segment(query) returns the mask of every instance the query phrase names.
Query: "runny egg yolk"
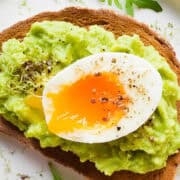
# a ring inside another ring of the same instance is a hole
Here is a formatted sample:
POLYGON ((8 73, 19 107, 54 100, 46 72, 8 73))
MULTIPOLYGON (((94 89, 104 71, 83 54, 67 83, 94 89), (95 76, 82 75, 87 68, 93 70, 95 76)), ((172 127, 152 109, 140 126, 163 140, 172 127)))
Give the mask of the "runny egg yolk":
POLYGON ((51 101, 53 105, 53 112, 49 122, 48 123, 48 128, 52 133, 72 132, 76 129, 91 129, 96 126, 97 127, 102 127, 106 128, 117 124, 121 118, 125 115, 126 111, 129 101, 128 97, 122 85, 119 81, 116 75, 108 72, 109 73, 97 73, 92 75, 88 75, 70 85, 64 86, 60 92, 56 93, 48 92, 47 96, 51 101))

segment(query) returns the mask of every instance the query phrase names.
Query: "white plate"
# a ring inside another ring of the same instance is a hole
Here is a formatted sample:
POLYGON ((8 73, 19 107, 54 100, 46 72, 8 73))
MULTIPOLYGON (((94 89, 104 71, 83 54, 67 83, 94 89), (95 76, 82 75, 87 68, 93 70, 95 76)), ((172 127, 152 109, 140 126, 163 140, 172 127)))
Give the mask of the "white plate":
MULTIPOLYGON (((16 180, 20 179, 20 175, 24 174, 30 176, 30 179, 34 180, 38 179, 48 180, 52 179, 52 178, 47 165, 48 160, 47 160, 32 150, 28 149, 9 138, 3 135, 0 135, 0 180, 16 180)), ((135 18, 150 25, 171 42, 177 54, 177 56, 180 60, 180 0, 162 0, 160 2, 164 9, 162 13, 156 13, 150 10, 137 9, 135 14, 135 18)), ((43 11, 52 10, 58 10, 67 6, 72 5, 80 5, 74 0, 27 0, 27 4, 25 0, 0 0, 0 31, 18 21, 26 18, 43 11)), ((58 166, 62 175, 64 180, 72 180, 70 179, 79 180, 84 178, 80 176, 77 173, 72 171, 71 169, 60 166, 58 166)), ((99 0, 82 0, 85 2, 80 4, 81 6, 86 6, 90 8, 97 8, 106 7, 108 6, 97 2, 99 0)), ((175 178, 180 180, 180 175, 175 178)))

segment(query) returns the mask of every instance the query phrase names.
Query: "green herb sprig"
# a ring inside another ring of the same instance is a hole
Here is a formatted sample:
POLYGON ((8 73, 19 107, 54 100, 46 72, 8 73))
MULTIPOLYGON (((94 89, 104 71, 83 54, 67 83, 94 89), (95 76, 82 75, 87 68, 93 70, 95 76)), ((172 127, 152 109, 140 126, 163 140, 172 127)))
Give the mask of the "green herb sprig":
POLYGON ((59 172, 51 162, 49 162, 48 165, 53 178, 53 180, 62 180, 62 178, 59 172))
MULTIPOLYGON (((131 16, 135 15, 134 14, 134 7, 137 6, 139 8, 144 8, 151 9, 157 12, 161 12, 162 10, 162 8, 159 3, 155 0, 124 0, 126 13, 131 16)), ((101 2, 107 2, 109 6, 112 6, 113 4, 114 2, 114 4, 117 8, 122 9, 122 2, 121 4, 120 0, 98 0, 101 2)))

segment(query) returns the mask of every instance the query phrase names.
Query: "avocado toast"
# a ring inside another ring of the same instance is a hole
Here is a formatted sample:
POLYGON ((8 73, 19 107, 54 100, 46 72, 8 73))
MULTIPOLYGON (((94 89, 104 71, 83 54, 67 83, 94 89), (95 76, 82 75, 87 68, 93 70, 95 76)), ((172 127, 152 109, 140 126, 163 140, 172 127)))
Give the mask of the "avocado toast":
MULTIPOLYGON (((82 27, 87 27, 91 25, 99 25, 112 32, 117 37, 124 34, 127 35, 131 35, 138 34, 143 42, 147 45, 152 45, 158 50, 160 54, 166 58, 172 69, 176 72, 179 78, 179 65, 176 59, 173 51, 171 47, 163 40, 156 34, 150 30, 144 25, 140 24, 129 18, 120 16, 110 11, 102 10, 97 11, 93 10, 82 9, 72 8, 68 8, 62 11, 53 13, 43 13, 18 24, 0 34, 0 39, 2 43, 9 39, 13 38, 22 39, 29 30, 32 23, 39 21, 48 20, 59 20, 69 22, 82 27)), ((98 171, 96 169, 93 164, 88 162, 82 163, 79 162, 78 158, 71 153, 70 152, 66 153, 58 148, 47 148, 41 150, 45 155, 50 157, 61 163, 69 166, 74 168, 78 171, 82 173, 86 176, 95 179, 105 179, 110 177, 104 175, 98 171)), ((152 173, 147 173, 144 175, 137 175, 137 179, 139 178, 150 179, 152 176, 152 179, 158 178, 167 179, 173 178, 173 175, 175 171, 175 167, 178 161, 178 156, 171 158, 172 159, 168 164, 166 170, 156 171, 152 173)), ((16 136, 22 143, 30 144, 36 148, 39 149, 38 143, 34 140, 30 140, 29 138, 24 138, 22 133, 18 133, 18 131, 5 121, 1 120, 1 124, 2 122, 1 131, 8 135, 16 136)), ((119 179, 126 179, 124 178, 134 179, 136 175, 133 173, 121 171, 113 174, 110 178, 119 179)))

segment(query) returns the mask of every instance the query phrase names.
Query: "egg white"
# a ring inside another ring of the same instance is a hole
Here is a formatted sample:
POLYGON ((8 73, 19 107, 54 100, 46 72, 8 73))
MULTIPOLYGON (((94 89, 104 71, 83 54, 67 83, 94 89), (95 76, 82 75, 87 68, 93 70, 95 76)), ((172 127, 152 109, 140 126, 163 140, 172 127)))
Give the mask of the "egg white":
POLYGON ((99 72, 111 72, 116 73, 121 83, 122 83, 127 94, 131 98, 132 102, 128 105, 129 112, 122 117, 117 124, 110 128, 96 127, 90 130, 82 129, 76 129, 72 132, 66 133, 61 133, 55 134, 62 138, 78 142, 89 143, 99 143, 111 141, 127 135, 132 132, 136 130, 145 123, 155 110, 160 100, 162 93, 162 80, 160 75, 152 65, 145 60, 137 56, 125 53, 109 53, 101 53, 89 56, 79 60, 69 66, 58 73, 48 81, 43 92, 43 96, 42 100, 45 117, 47 124, 50 120, 53 112, 53 104, 50 98, 46 97, 48 93, 57 93, 61 91, 64 85, 70 85, 74 83, 83 77, 87 75, 92 74, 99 72), (117 127, 120 127, 120 130, 117 130, 117 127), (113 60, 116 59, 116 62, 113 60))

